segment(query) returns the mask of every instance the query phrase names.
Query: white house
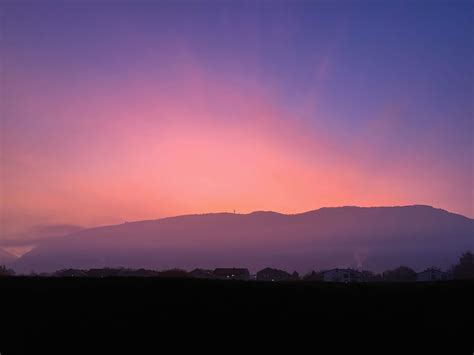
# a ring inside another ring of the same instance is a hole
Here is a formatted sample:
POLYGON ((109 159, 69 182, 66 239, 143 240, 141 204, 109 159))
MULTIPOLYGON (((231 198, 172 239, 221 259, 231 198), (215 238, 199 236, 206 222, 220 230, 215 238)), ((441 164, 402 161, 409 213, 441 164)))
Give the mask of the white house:
POLYGON ((429 268, 421 272, 417 273, 417 281, 425 282, 430 281, 436 281, 445 280, 449 279, 449 277, 448 273, 447 273, 435 268, 429 268))
POLYGON ((360 272, 357 271, 352 269, 336 269, 338 268, 334 269, 323 271, 323 281, 328 282, 346 282, 344 283, 352 282, 356 282, 360 281, 360 272))

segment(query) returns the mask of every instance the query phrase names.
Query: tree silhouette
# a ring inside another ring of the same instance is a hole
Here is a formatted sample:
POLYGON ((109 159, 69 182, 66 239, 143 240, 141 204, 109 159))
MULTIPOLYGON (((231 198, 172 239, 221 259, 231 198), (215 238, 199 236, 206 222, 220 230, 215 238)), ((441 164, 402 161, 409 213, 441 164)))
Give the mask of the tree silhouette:
POLYGON ((12 276, 14 275, 14 271, 10 269, 7 269, 5 265, 0 265, 0 276, 12 276))
POLYGON ((459 259, 459 263, 454 266, 453 270, 453 274, 454 278, 459 279, 474 279, 474 255, 472 252, 468 251, 464 253, 463 253, 459 259))
POLYGON ((384 272, 382 276, 384 281, 397 282, 401 282, 416 281, 417 277, 417 276, 416 272, 412 269, 408 267, 404 266, 401 266, 397 268, 392 270, 388 270, 384 272))
POLYGON ((323 274, 324 273, 320 272, 313 271, 303 276, 302 280, 305 281, 322 281, 323 279, 323 274))
POLYGON ((159 277, 168 278, 185 278, 190 277, 189 273, 187 271, 180 269, 175 268, 175 269, 164 270, 159 272, 158 275, 159 277))

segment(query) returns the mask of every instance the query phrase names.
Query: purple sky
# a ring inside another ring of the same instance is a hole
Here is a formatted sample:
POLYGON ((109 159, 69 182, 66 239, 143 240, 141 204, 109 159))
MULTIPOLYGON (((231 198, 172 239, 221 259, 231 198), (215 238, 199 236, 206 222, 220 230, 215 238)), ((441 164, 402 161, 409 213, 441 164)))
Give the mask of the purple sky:
POLYGON ((326 206, 428 204, 473 217, 473 85, 474 69, 473 2, 467 1, 1 1, 0 8, 2 30, 0 56, 2 62, 1 143, 1 238, 20 241, 48 236, 42 232, 60 226, 85 227, 187 213, 266 210, 294 213, 326 206))

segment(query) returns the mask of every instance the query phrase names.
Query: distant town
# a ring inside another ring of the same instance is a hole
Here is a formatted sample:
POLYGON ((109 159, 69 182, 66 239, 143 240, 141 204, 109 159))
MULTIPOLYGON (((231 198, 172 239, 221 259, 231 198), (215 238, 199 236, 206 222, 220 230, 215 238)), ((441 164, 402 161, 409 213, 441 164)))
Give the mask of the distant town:
MULTIPOLYGON (((64 269, 51 273, 43 273, 37 274, 33 272, 27 275, 18 275, 22 276, 49 277, 84 277, 95 278, 118 277, 148 277, 171 278, 188 278, 218 280, 261 281, 273 282, 308 281, 335 282, 345 283, 366 282, 428 282, 464 279, 474 279, 474 255, 471 251, 463 253, 458 263, 448 270, 444 271, 435 266, 416 273, 411 267, 403 266, 377 274, 367 270, 359 270, 351 268, 335 268, 327 270, 313 271, 302 276, 296 271, 290 273, 286 271, 269 267, 263 269, 252 275, 247 268, 216 268, 212 270, 197 268, 191 271, 181 269, 155 270, 144 269, 114 268, 72 269, 64 269)), ((15 276, 15 272, 3 265, 0 269, 0 276, 15 276)))

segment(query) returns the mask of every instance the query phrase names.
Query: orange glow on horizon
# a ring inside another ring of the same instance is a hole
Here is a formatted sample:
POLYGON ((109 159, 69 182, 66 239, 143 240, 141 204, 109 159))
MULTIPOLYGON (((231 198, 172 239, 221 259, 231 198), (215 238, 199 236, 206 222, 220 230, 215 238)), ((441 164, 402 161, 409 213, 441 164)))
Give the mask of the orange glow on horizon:
MULTIPOLYGON (((429 197, 433 188, 446 187, 446 182, 420 180, 421 168, 415 162, 378 160, 376 167, 370 163, 377 154, 375 141, 369 144, 374 132, 363 142, 352 141, 350 150, 343 149, 331 132, 308 126, 279 105, 276 95, 256 85, 228 86, 192 67, 181 72, 185 86, 172 89, 156 86, 155 82, 143 79, 131 82, 128 89, 112 95, 114 86, 75 88, 73 94, 84 94, 84 101, 72 107, 67 97, 72 93, 48 92, 21 98, 28 103, 22 108, 26 113, 38 115, 42 125, 10 132, 5 156, 12 157, 4 162, 5 180, 4 199, 7 203, 2 208, 4 235, 14 235, 26 232, 31 224, 50 223, 69 223, 84 226, 92 226, 190 213, 227 211, 250 212, 256 210, 272 210, 285 213, 296 213, 327 206, 357 205, 364 206, 425 203, 473 215, 471 211, 459 210, 449 198, 434 200, 429 197), (34 220, 28 220, 28 216, 36 216, 34 220)), ((320 113, 314 108, 303 108, 299 111, 317 118, 320 113)))

